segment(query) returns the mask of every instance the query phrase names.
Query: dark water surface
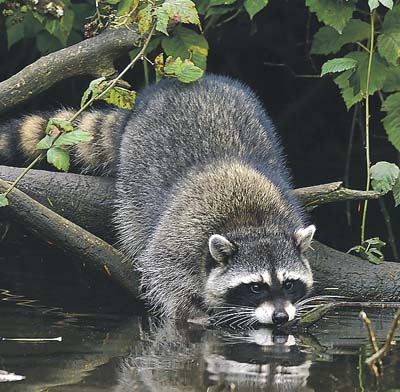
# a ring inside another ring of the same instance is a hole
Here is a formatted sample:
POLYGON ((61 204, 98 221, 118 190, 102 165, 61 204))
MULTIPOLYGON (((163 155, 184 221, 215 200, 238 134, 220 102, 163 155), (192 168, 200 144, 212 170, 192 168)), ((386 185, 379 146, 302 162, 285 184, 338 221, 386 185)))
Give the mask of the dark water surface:
MULTIPOLYGON (((0 340, 0 370, 26 377, 20 381, 0 382, 0 391, 20 392, 63 391, 98 392, 102 391, 121 392, 143 391, 178 392, 201 391, 211 392, 234 391, 392 391, 400 391, 400 347, 395 347, 392 354, 384 360, 384 377, 377 386, 363 361, 371 352, 365 330, 358 318, 359 309, 333 312, 306 333, 287 335, 265 329, 246 331, 211 330, 195 325, 162 325, 148 318, 135 303, 124 302, 122 296, 97 277, 92 282, 79 266, 63 270, 64 265, 74 263, 69 259, 59 262, 52 252, 42 258, 42 250, 26 255, 23 247, 17 246, 10 253, 3 246, 0 258, 0 338, 52 338, 61 337, 63 341, 29 342, 0 340)), ((385 336, 392 320, 395 309, 367 311, 381 343, 385 336)))
MULTIPOLYGON (((59 310, 46 310, 24 303, 21 299, 15 301, 3 293, 0 304, 1 319, 0 336, 10 338, 49 338, 62 337, 62 342, 54 341, 38 343, 11 341, 0 341, 0 369, 27 377, 21 381, 0 383, 0 391, 210 391, 367 391, 400 389, 400 350, 396 349, 385 361, 384 377, 378 390, 367 368, 362 364, 366 354, 370 352, 365 332, 357 317, 358 312, 350 311, 333 314, 307 333, 296 335, 284 335, 265 329, 237 332, 217 330, 209 330, 193 325, 174 326, 170 325, 158 325, 144 316, 123 317, 104 313, 65 313, 59 310)), ((393 312, 385 310, 371 315, 374 327, 382 339, 390 323, 393 312)))

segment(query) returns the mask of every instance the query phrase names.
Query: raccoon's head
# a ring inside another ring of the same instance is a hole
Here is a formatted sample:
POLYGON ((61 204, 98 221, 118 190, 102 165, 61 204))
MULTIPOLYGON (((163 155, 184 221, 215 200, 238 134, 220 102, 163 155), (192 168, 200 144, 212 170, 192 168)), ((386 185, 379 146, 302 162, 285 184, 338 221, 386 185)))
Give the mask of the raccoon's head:
POLYGON ((315 230, 315 226, 311 225, 304 228, 300 228, 290 233, 283 230, 248 229, 222 235, 216 233, 210 237, 208 243, 208 256, 207 267, 209 272, 205 288, 207 305, 210 311, 211 321, 217 324, 228 324, 235 327, 247 327, 257 324, 281 324, 295 317, 296 310, 295 303, 307 294, 312 287, 313 281, 312 273, 308 262, 304 256, 304 251, 310 246, 315 230))

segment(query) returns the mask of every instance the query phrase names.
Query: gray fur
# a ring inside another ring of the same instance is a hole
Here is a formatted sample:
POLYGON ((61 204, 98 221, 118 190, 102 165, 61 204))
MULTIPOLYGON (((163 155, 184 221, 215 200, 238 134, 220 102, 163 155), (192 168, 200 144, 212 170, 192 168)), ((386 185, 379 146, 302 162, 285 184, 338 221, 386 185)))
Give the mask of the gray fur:
POLYGON ((223 285, 229 275, 245 274, 267 270, 296 270, 309 281, 313 278, 307 261, 298 256, 293 236, 295 231, 304 227, 302 211, 292 193, 290 180, 280 145, 272 123, 252 91, 240 83, 224 77, 210 75, 188 86, 169 79, 147 89, 138 98, 138 103, 132 116, 128 121, 122 139, 117 179, 117 201, 115 221, 119 234, 121 247, 142 274, 142 283, 147 301, 168 317, 181 318, 198 316, 199 309, 196 303, 200 302, 207 308, 213 306, 205 292, 209 275, 206 264, 208 256, 208 241, 211 235, 218 234, 237 239, 242 257, 239 262, 220 270, 214 286, 223 285))
MULTIPOLYGON (((224 295, 237 284, 261 277, 267 282, 273 279, 282 281, 287 276, 303 279, 309 289, 312 284, 312 274, 307 261, 300 253, 308 246, 314 229, 306 229, 302 211, 292 192, 291 182, 281 147, 272 123, 254 93, 241 83, 225 77, 209 75, 197 82, 187 85, 174 80, 165 80, 146 89, 139 95, 133 112, 111 109, 88 112, 77 124, 78 128, 92 132, 93 141, 76 146, 72 151, 74 161, 84 173, 100 173, 113 176, 117 165, 115 223, 119 236, 119 245, 133 264, 142 274, 142 285, 147 301, 161 313, 173 318, 191 318, 222 304, 224 295), (209 240, 214 234, 223 237, 234 245, 235 255, 229 262, 221 263, 210 256, 209 240)), ((11 161, 6 149, 24 142, 9 136, 10 126, 21 127, 16 122, 0 125, 0 136, 4 137, 0 156, 11 161)), ((28 134, 32 146, 39 136, 20 129, 19 135, 28 134)))

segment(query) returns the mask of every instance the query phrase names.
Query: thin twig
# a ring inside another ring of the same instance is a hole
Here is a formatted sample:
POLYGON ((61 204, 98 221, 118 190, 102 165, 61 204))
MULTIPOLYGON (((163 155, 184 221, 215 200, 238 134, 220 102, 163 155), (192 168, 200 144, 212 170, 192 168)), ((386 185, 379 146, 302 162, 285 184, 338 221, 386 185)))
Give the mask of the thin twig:
MULTIPOLYGON (((370 17, 371 21, 370 40, 370 48, 368 64, 367 77, 366 87, 365 108, 365 122, 366 120, 365 129, 365 139, 366 161, 366 174, 367 178, 366 183, 366 191, 368 191, 370 187, 370 146, 369 142, 370 136, 370 123, 369 100, 369 89, 371 73, 372 66, 372 62, 374 47, 374 21, 375 13, 373 10, 370 17)), ((366 217, 368 204, 368 200, 365 200, 364 203, 361 228, 361 243, 363 243, 365 239, 365 231, 366 217)))
POLYGON ((392 251, 393 255, 394 261, 398 261, 399 259, 399 254, 396 242, 396 240, 392 225, 391 218, 386 206, 385 202, 383 198, 380 198, 379 201, 381 213, 382 213, 386 227, 388 235, 388 241, 392 251))
MULTIPOLYGON (((349 184, 351 155, 352 150, 353 146, 355 129, 357 116, 358 115, 359 105, 356 103, 353 113, 351 125, 348 145, 346 157, 346 161, 344 175, 343 180, 344 186, 348 188, 349 184)), ((346 203, 346 211, 347 223, 349 227, 351 224, 351 218, 350 203, 348 200, 346 203)))
POLYGON ((278 63, 264 62, 263 64, 268 66, 277 67, 283 67, 287 69, 294 77, 299 78, 307 78, 320 79, 321 77, 320 75, 316 74, 297 74, 288 64, 282 63, 278 63))
POLYGON ((400 325, 400 308, 396 313, 390 329, 386 339, 386 341, 383 347, 378 350, 371 356, 366 360, 366 362, 369 366, 373 366, 377 361, 381 361, 382 358, 387 355, 392 345, 392 343, 395 333, 397 329, 400 325))
MULTIPOLYGON (((369 340, 375 354, 378 352, 379 348, 377 344, 375 335, 371 325, 371 322, 364 311, 361 311, 359 314, 360 319, 364 322, 364 326, 365 325, 368 332, 369 340)), ((382 362, 379 358, 377 366, 374 362, 374 364, 370 366, 371 369, 376 377, 378 377, 381 375, 382 367, 382 362)))

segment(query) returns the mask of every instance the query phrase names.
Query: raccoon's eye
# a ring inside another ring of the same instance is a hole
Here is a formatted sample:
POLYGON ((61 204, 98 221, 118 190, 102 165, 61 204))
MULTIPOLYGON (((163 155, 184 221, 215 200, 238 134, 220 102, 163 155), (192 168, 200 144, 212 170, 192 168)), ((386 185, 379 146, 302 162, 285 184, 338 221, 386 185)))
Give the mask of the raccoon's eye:
POLYGON ((288 291, 289 291, 293 290, 294 286, 294 281, 292 280, 286 280, 283 284, 283 288, 288 291))
POLYGON ((251 292, 255 294, 259 294, 263 292, 263 288, 261 284, 256 283, 252 283, 251 285, 250 283, 250 288, 251 292))

